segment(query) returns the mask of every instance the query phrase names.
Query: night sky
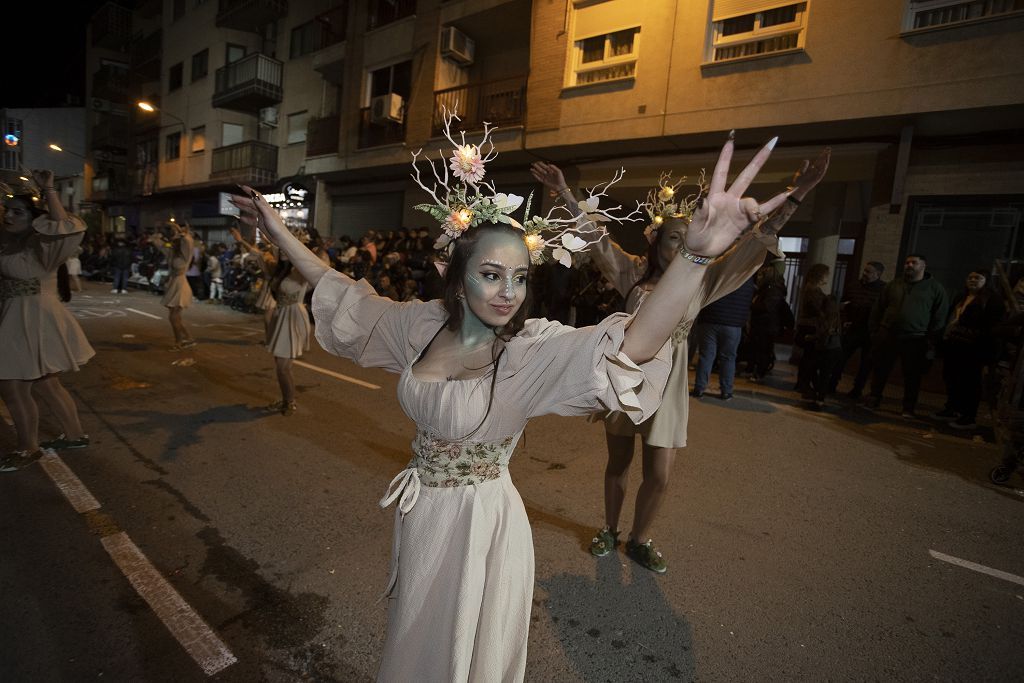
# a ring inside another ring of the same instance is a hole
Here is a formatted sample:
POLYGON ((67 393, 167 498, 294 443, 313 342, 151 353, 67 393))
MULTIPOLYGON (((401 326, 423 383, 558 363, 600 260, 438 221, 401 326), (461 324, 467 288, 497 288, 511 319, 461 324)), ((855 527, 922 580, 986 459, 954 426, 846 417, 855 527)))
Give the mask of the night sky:
POLYGON ((77 97, 77 106, 83 106, 85 95, 85 71, 86 23, 98 8, 104 4, 103 0, 79 0, 71 3, 44 3, 35 1, 4 4, 5 36, 2 49, 4 67, 3 86, 0 96, 0 106, 17 108, 61 106, 67 102, 68 95, 77 97))

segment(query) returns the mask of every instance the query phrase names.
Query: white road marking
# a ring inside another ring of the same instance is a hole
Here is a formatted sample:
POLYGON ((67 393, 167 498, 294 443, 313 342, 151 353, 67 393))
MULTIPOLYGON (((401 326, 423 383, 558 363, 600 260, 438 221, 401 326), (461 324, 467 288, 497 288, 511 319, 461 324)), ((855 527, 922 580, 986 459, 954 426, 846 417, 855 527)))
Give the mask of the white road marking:
POLYGON ((930 549, 929 554, 934 558, 955 565, 1024 586, 1024 577, 1013 574, 992 568, 966 560, 947 555, 930 549))
POLYGON ((295 360, 294 364, 311 370, 326 375, 370 389, 380 389, 380 386, 325 369, 299 360, 295 360))
POLYGON ((53 451, 50 451, 40 459, 40 463, 44 470, 70 503, 77 513, 84 513, 101 508, 99 503, 87 488, 67 466, 65 462, 53 451))
POLYGON ((159 316, 155 315, 135 309, 126 307, 125 310, 144 316, 158 320, 163 319, 159 316))
POLYGON ((226 645, 157 570, 123 531, 102 538, 101 543, 142 598, 147 602, 171 633, 207 675, 213 675, 236 663, 237 659, 226 645))

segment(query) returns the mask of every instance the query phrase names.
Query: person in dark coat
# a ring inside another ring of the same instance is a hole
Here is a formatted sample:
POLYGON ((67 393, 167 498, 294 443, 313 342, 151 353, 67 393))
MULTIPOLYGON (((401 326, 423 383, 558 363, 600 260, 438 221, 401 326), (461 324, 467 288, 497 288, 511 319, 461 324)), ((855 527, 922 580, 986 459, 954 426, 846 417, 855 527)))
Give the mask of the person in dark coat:
POLYGON ((112 273, 113 282, 112 286, 111 293, 127 293, 127 285, 130 274, 131 276, 132 249, 122 237, 116 239, 113 249, 111 250, 109 262, 112 273))
POLYGON ((811 384, 811 379, 817 365, 816 355, 818 351, 817 342, 826 294, 825 289, 828 284, 830 269, 826 264, 817 263, 810 266, 806 273, 800 296, 794 343, 802 352, 800 359, 795 390, 801 392, 804 398, 813 399, 815 394, 811 384))
POLYGON ((937 418, 949 422, 952 428, 968 430, 976 428, 976 417, 982 391, 982 376, 984 368, 996 358, 996 341, 993 329, 1005 316, 1005 307, 1000 297, 987 286, 987 269, 975 269, 967 275, 964 289, 951 308, 947 325, 942 336, 941 349, 944 358, 943 373, 948 399, 943 410, 933 415, 937 418))
POLYGON ((843 330, 842 335, 842 346, 843 356, 837 367, 831 382, 831 392, 835 391, 844 369, 854 355, 861 352, 852 389, 847 393, 849 397, 855 399, 860 398, 870 376, 871 368, 871 338, 870 321, 872 309, 887 284, 880 278, 884 272, 884 265, 876 260, 865 264, 858 281, 845 292, 842 304, 843 330))
POLYGON ((793 328, 794 320, 792 311, 786 300, 786 289, 784 277, 774 265, 769 264, 762 267, 755 276, 757 287, 750 309, 749 336, 751 357, 747 367, 750 381, 758 382, 767 374, 774 362, 774 344, 785 328, 793 328))
POLYGON ((720 396, 721 400, 731 400, 733 396, 736 357, 743 330, 749 318, 752 300, 756 291, 755 278, 751 277, 735 291, 713 302, 701 310, 696 321, 699 357, 692 395, 697 398, 702 397, 709 383, 712 367, 717 357, 719 370, 720 396))

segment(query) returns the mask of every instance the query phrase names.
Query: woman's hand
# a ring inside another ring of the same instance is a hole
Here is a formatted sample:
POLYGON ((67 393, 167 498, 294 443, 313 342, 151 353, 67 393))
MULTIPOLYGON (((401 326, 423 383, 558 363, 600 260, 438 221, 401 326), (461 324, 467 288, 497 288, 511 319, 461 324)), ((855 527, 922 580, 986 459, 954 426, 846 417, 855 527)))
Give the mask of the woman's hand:
POLYGON ((532 164, 530 169, 531 173, 536 180, 541 183, 555 196, 563 190, 567 189, 567 185, 563 174, 559 167, 554 164, 541 161, 532 164))
POLYGON ((829 165, 831 152, 831 147, 825 147, 813 163, 804 159, 802 167, 793 175, 793 185, 791 189, 791 195, 798 200, 802 200, 824 177, 829 165))
POLYGON ((749 197, 742 197, 742 193, 751 185, 759 171, 769 157, 778 139, 774 138, 761 149, 726 190, 726 183, 734 147, 734 141, 731 135, 722 150, 711 180, 708 194, 693 216, 684 241, 686 249, 694 254, 715 257, 726 251, 740 235, 783 203, 789 194, 788 189, 762 204, 749 197))
POLYGON ((33 180, 38 186, 41 192, 45 192, 46 189, 54 187, 54 174, 52 170, 45 169, 43 170, 34 170, 31 172, 33 180))
POLYGON ((229 232, 233 238, 236 242, 240 243, 244 241, 240 232, 237 227, 233 227, 229 229, 229 232))

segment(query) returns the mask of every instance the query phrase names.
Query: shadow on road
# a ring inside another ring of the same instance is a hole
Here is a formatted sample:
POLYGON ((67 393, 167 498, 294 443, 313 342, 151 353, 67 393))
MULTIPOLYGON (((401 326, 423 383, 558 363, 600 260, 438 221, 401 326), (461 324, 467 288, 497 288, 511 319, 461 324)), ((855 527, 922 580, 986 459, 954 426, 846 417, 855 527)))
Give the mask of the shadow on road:
MULTIPOLYGON (((641 680, 663 681, 674 680, 692 681, 696 678, 692 628, 686 619, 673 611, 663 594, 655 575, 633 563, 618 552, 613 556, 596 559, 597 568, 595 580, 572 574, 559 575, 537 582, 549 597, 535 601, 538 607, 546 608, 567 658, 585 681, 641 680), (625 571, 624 562, 628 563, 629 572, 625 571)), ((534 621, 541 618, 539 614, 534 614, 534 621)))

